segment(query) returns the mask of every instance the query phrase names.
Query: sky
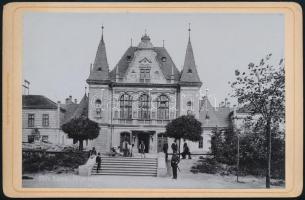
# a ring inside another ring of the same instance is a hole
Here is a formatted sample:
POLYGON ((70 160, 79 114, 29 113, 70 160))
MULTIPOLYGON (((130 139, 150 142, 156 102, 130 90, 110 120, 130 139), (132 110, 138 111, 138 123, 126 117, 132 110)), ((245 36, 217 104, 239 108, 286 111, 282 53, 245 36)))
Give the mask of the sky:
POLYGON ((252 62, 256 63, 271 52, 273 62, 277 63, 284 55, 284 16, 280 14, 243 14, 235 13, 222 14, 200 13, 179 13, 175 14, 157 13, 56 13, 29 12, 24 15, 23 32, 23 79, 30 81, 30 94, 44 95, 55 102, 59 101, 63 102, 70 95, 80 101, 85 92, 86 80, 89 75, 90 63, 93 63, 102 32, 101 26, 104 26, 104 38, 110 70, 115 66, 132 41, 133 46, 137 46, 141 37, 145 32, 149 35, 154 46, 162 46, 163 39, 166 48, 178 69, 182 70, 188 38, 188 24, 191 23, 191 40, 198 72, 202 83, 202 92, 208 89, 208 95, 212 103, 217 105, 227 97, 232 105, 236 103, 236 99, 232 99, 227 95, 232 91, 228 83, 236 78, 233 72, 237 69, 241 71, 247 70, 248 64, 252 62))

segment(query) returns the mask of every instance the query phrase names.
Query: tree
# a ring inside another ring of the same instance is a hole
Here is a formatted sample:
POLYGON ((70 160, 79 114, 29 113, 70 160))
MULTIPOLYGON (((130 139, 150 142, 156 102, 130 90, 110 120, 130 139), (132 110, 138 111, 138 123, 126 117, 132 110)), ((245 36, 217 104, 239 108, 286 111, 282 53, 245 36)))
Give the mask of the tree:
POLYGON ((83 148, 83 141, 86 140, 90 139, 91 140, 97 138, 97 137, 99 134, 100 127, 99 127, 98 123, 95 122, 91 120, 86 117, 80 117, 78 118, 74 118, 65 124, 62 125, 62 130, 66 133, 67 133, 69 138, 73 138, 75 140, 79 142, 79 150, 82 150, 83 148))
POLYGON ((237 97, 238 103, 242 106, 246 106, 252 116, 258 116, 262 121, 265 128, 265 144, 267 148, 266 155, 266 187, 270 189, 271 151, 271 142, 272 138, 271 131, 272 127, 279 126, 279 123, 284 122, 285 110, 285 100, 284 96, 285 88, 285 75, 283 58, 280 60, 279 64, 275 66, 269 63, 272 54, 268 54, 265 58, 261 59, 259 64, 250 63, 248 66, 248 71, 242 73, 235 69, 236 80, 232 83, 229 82, 234 92, 232 97, 237 97))
POLYGON ((167 136, 179 140, 179 155, 180 153, 180 148, 181 138, 186 139, 193 141, 199 141, 201 138, 202 131, 201 122, 200 122, 192 115, 183 115, 173 120, 169 123, 166 126, 166 132, 165 132, 167 136))

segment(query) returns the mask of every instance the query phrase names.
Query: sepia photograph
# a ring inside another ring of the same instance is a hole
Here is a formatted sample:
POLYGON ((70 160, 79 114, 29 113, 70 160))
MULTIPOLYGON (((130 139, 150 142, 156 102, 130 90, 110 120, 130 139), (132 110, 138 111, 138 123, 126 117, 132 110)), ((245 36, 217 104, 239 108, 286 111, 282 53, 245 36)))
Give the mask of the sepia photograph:
POLYGON ((229 191, 233 189, 257 189, 275 194, 295 187, 290 171, 296 161, 292 160, 293 136, 295 130, 291 128, 292 104, 293 79, 289 71, 296 69, 291 63, 292 57, 298 50, 288 53, 287 49, 292 47, 289 42, 294 33, 287 32, 287 15, 282 11, 262 12, 214 12, 197 9, 178 11, 157 11, 131 10, 132 6, 125 10, 111 11, 88 8, 80 12, 60 10, 38 11, 37 3, 33 10, 26 10, 19 15, 20 25, 12 31, 19 33, 19 39, 11 41, 20 48, 20 61, 15 63, 21 67, 16 88, 20 88, 20 92, 11 94, 10 98, 20 99, 19 125, 20 131, 12 140, 20 150, 14 152, 20 156, 17 168, 12 169, 18 179, 19 190, 38 189, 88 189, 151 189, 219 189, 229 191))

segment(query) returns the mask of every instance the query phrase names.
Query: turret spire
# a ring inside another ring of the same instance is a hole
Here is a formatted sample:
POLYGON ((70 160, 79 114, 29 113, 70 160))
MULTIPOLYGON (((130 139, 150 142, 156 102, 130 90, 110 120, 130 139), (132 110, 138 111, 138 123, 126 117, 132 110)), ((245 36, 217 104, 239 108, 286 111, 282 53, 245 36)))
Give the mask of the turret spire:
POLYGON ((190 38, 191 28, 190 27, 191 23, 189 23, 189 29, 188 27, 189 36, 189 40, 190 42, 190 38))
POLYGON ((202 86, 202 83, 199 77, 196 66, 193 52, 192 45, 190 39, 190 30, 191 32, 190 26, 190 22, 189 24, 189 30, 188 28, 189 34, 189 38, 186 51, 184 63, 182 72, 180 80, 180 82, 188 84, 190 83, 202 86))
POLYGON ((90 81, 107 82, 111 81, 109 79, 109 67, 106 54, 106 49, 104 41, 103 34, 104 27, 102 24, 102 34, 100 42, 98 46, 98 47, 94 63, 88 79, 87 78, 87 82, 90 81))

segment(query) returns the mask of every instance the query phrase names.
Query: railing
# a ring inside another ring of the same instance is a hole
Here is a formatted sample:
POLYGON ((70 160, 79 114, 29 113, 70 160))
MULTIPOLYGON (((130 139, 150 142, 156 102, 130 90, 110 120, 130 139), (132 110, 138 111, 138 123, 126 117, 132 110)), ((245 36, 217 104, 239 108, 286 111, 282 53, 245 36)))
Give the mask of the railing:
POLYGON ((148 120, 144 119, 115 119, 114 118, 113 123, 122 124, 139 125, 165 125, 171 121, 169 120, 152 119, 146 119, 148 120))

